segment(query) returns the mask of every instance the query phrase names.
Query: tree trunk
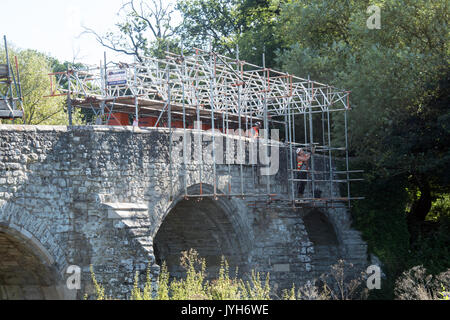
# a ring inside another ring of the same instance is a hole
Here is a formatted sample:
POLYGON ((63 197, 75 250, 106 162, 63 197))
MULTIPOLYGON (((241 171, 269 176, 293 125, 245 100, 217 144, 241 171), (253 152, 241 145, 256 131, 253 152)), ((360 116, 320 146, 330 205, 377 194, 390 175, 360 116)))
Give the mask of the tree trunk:
POLYGON ((427 178, 422 176, 418 176, 420 177, 415 177, 415 181, 418 188, 420 192, 420 197, 413 202, 411 209, 408 215, 408 224, 412 243, 416 239, 420 232, 420 228, 424 221, 431 208, 432 204, 431 191, 430 185, 427 178))

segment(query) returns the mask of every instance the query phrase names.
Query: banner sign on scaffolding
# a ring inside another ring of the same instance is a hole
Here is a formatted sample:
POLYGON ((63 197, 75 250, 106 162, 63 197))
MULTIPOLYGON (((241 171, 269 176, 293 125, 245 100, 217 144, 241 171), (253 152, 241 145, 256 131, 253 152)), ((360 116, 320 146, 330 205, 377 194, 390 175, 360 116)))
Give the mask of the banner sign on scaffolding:
POLYGON ((112 70, 107 72, 107 86, 119 85, 123 85, 127 83, 127 74, 126 70, 112 70))

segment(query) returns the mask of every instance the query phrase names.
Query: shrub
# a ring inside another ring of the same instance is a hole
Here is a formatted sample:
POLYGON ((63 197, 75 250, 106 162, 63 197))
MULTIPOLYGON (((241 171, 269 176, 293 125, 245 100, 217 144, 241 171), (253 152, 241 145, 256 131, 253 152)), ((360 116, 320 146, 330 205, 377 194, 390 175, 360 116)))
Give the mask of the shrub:
POLYGON ((355 273, 353 264, 347 263, 343 260, 339 260, 337 264, 333 265, 329 274, 325 274, 320 277, 323 282, 324 292, 325 295, 329 295, 332 300, 343 300, 366 299, 368 294, 368 290, 365 286, 365 275, 362 271, 355 279, 355 273))
MULTIPOLYGON (((186 272, 186 277, 179 279, 171 279, 165 261, 162 265, 160 273, 153 287, 149 267, 147 271, 147 275, 145 284, 142 291, 139 284, 139 272, 136 273, 131 295, 131 300, 150 300, 154 299, 161 300, 270 300, 273 295, 270 285, 270 276, 268 272, 263 282, 260 273, 253 270, 249 280, 238 279, 238 270, 236 270, 234 278, 230 277, 229 264, 223 256, 217 279, 210 281, 206 280, 206 262, 194 249, 182 253, 180 263, 186 272)), ((364 298, 365 291, 362 289, 363 277, 361 276, 355 279, 351 278, 353 265, 340 260, 337 264, 333 266, 329 275, 322 275, 321 279, 322 285, 319 286, 312 282, 308 282, 297 291, 294 285, 291 290, 283 290, 282 299, 289 300, 304 300, 353 299, 364 298)), ((99 300, 110 299, 105 294, 105 289, 97 282, 91 265, 91 273, 95 291, 95 299, 99 300)))
POLYGON ((242 281, 237 279, 238 270, 236 268, 235 279, 230 278, 229 271, 229 267, 228 263, 224 257, 222 257, 221 264, 219 271, 219 275, 218 279, 211 281, 210 285, 209 294, 210 298, 214 300, 238 300, 242 299, 242 281))
POLYGON ((295 289, 295 285, 289 290, 283 290, 282 300, 330 300, 330 295, 328 291, 327 291, 325 287, 319 287, 315 282, 307 281, 302 287, 301 286, 297 292, 295 289))
POLYGON ((404 272, 400 278, 396 281, 395 292, 396 299, 401 300, 431 300, 448 299, 448 294, 445 290, 446 286, 448 288, 450 284, 450 269, 436 276, 428 274, 426 269, 422 266, 416 266, 404 272))
POLYGON ((197 252, 192 249, 187 252, 182 252, 181 261, 181 265, 186 271, 186 279, 175 279, 170 284, 170 288, 171 298, 174 300, 205 300, 209 298, 208 293, 208 284, 206 280, 206 262, 204 258, 200 258, 197 252))

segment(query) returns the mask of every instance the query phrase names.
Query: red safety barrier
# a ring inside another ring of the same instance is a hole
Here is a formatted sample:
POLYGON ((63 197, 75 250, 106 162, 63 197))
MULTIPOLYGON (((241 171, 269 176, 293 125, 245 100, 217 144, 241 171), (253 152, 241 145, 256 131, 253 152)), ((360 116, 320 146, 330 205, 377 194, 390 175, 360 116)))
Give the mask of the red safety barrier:
POLYGON ((112 113, 109 119, 108 124, 108 125, 115 126, 128 126, 129 124, 129 115, 126 113, 112 113))
MULTIPOLYGON (((147 117, 143 117, 139 118, 139 126, 142 127, 154 127, 158 119, 157 117, 153 117, 149 116, 147 117)), ((159 122, 158 127, 162 124, 160 123, 159 122)))

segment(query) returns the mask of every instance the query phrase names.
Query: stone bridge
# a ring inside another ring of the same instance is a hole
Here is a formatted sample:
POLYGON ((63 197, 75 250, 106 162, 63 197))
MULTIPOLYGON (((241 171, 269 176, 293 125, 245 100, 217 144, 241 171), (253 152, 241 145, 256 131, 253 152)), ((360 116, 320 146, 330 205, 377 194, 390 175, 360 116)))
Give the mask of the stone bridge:
MULTIPOLYGON (((136 271, 144 278, 149 265, 153 279, 157 278, 162 260, 166 261, 172 275, 177 276, 181 273, 179 259, 181 251, 193 248, 206 258, 210 276, 214 277, 223 254, 230 263, 230 271, 239 266, 240 276, 245 277, 253 269, 262 273, 270 272, 271 285, 278 289, 298 286, 326 271, 337 259, 342 258, 364 268, 367 261, 367 249, 358 232, 351 229, 349 211, 344 207, 321 209, 310 207, 293 210, 286 201, 277 201, 267 204, 267 198, 222 196, 225 194, 239 194, 243 187, 245 193, 266 192, 266 177, 260 175, 256 165, 216 165, 216 175, 211 164, 200 166, 198 160, 185 165, 174 156, 169 162, 170 136, 168 129, 160 128, 106 127, 102 126, 70 127, 0 125, 0 299, 79 299, 93 290, 89 268, 93 267, 97 280, 105 286, 107 294, 122 299, 130 294, 136 271), (67 289, 68 268, 71 264, 81 267, 81 290, 67 289), (186 198, 184 194, 198 195, 201 189, 202 194, 211 194, 216 190, 218 197, 186 198)), ((280 149, 280 171, 270 178, 271 193, 288 194, 286 162, 286 150, 280 149)))

